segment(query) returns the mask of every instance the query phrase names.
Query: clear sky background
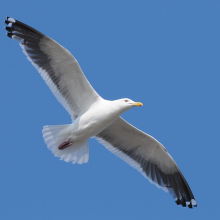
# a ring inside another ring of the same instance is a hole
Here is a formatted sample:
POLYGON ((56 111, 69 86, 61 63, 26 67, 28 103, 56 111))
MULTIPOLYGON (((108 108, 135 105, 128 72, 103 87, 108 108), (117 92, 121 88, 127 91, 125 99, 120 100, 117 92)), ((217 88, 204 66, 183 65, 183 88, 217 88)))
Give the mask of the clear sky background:
POLYGON ((219 219, 219 165, 220 145, 219 141, 220 121, 219 87, 220 81, 220 1, 187 0, 181 1, 172 0, 162 1, 124 1, 85 1, 10 0, 1 2, 0 12, 2 23, 0 33, 1 48, 0 53, 1 59, 0 72, 1 76, 0 97, 1 102, 0 115, 1 149, 0 172, 0 215, 2 220, 35 220, 44 219, 48 220, 69 219, 120 220, 165 219, 219 219), (141 174, 111 153, 95 140, 90 139, 90 161, 83 165, 74 165, 66 163, 53 156, 44 143, 41 131, 44 125, 51 125, 71 123, 69 115, 57 101, 38 73, 25 57, 17 43, 6 37, 3 21, 6 16, 10 16, 31 26, 52 38, 68 49, 76 58, 89 81, 96 90, 103 98, 112 100, 126 97, 143 102, 144 106, 140 108, 134 108, 123 114, 123 117, 135 126, 159 140, 173 157, 189 184, 199 206, 192 210, 176 205, 171 196, 151 184, 141 174))

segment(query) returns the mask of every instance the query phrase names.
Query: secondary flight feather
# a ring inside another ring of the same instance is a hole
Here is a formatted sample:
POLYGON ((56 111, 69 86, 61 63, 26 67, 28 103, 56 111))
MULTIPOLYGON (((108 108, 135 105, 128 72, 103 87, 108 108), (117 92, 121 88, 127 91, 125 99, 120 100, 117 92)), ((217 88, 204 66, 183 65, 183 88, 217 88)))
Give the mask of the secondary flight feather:
POLYGON ((67 162, 78 163, 78 164, 87 163, 89 159, 89 151, 88 138, 95 136, 97 140, 113 153, 135 168, 152 183, 158 187, 171 194, 177 204, 191 208, 197 206, 194 196, 187 182, 180 171, 177 165, 162 144, 152 137, 134 127, 120 117, 121 114, 135 106, 142 106, 142 103, 132 101, 131 99, 125 98, 113 101, 106 100, 99 96, 88 81, 82 71, 78 63, 69 51, 55 41, 29 26, 13 18, 7 17, 6 23, 7 36, 18 42, 27 58, 39 72, 57 99, 69 113, 72 119, 72 124, 64 125, 56 125, 44 126, 43 131, 43 136, 48 148, 54 155, 67 162))

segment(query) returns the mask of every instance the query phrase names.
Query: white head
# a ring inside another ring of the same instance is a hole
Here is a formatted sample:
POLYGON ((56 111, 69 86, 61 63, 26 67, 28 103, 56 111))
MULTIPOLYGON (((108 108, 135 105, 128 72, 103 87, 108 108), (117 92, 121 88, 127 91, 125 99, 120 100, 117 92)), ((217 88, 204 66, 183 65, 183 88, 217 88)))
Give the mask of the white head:
POLYGON ((116 100, 117 103, 120 107, 122 109, 125 111, 135 106, 142 106, 144 105, 140 102, 135 102, 132 100, 127 98, 123 98, 123 99, 116 100))

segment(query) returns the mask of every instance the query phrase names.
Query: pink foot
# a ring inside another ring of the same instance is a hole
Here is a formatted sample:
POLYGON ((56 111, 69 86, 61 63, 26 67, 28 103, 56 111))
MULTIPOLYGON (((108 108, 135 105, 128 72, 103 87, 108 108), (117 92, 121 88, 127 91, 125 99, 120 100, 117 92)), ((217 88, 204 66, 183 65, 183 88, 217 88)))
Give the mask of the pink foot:
POLYGON ((65 141, 61 144, 60 144, 58 148, 61 150, 62 150, 72 145, 74 143, 67 141, 65 141))

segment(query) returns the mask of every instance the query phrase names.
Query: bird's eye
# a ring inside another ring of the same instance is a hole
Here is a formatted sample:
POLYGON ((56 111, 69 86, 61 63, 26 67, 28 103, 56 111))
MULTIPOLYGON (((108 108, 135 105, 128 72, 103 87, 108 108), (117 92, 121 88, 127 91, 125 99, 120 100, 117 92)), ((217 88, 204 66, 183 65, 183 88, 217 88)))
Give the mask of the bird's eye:
POLYGON ((125 100, 125 102, 128 102, 128 100, 125 100))

